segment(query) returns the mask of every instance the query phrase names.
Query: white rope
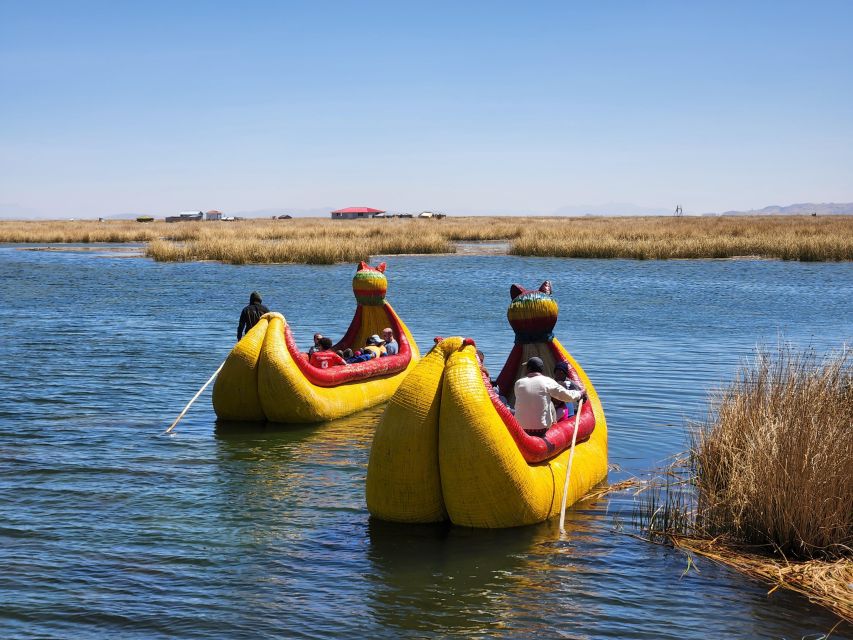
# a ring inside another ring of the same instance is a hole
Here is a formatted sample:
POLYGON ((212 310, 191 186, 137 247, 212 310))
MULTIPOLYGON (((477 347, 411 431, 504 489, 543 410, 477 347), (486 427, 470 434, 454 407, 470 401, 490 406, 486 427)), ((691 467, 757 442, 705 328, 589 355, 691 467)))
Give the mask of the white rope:
POLYGON ((575 447, 581 411, 583 404, 583 399, 581 399, 578 406, 570 453, 567 471, 563 491, 559 527, 561 533, 565 533, 565 517, 567 494, 575 450, 575 447))
POLYGON ((171 425, 165 432, 167 434, 171 432, 186 413, 190 407, 206 388, 213 381, 223 368, 225 361, 223 362, 204 385, 199 390, 189 402, 171 425))

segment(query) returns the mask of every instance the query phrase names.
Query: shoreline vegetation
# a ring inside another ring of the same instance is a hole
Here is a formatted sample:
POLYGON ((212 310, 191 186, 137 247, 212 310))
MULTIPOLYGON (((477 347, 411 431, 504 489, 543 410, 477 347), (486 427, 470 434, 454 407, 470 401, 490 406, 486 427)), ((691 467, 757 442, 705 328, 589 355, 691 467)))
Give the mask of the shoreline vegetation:
POLYGON ((713 396, 707 421, 692 428, 690 451, 647 487, 634 513, 634 523, 651 542, 667 544, 705 557, 772 585, 771 591, 781 587, 796 591, 853 623, 853 480, 849 474, 853 466, 853 350, 845 344, 837 353, 819 359, 813 351, 798 353, 785 346, 772 354, 760 348, 753 362, 742 366, 731 385, 713 396))
POLYGON ((853 216, 736 216, 730 217, 475 217, 442 219, 338 220, 311 218, 283 220, 254 219, 225 222, 140 223, 133 221, 0 221, 0 243, 146 243, 144 255, 158 261, 177 262, 212 260, 233 264, 270 263, 330 264, 365 260, 372 255, 456 253, 456 243, 507 241, 509 255, 572 258, 685 259, 758 258, 806 261, 853 261, 853 216))

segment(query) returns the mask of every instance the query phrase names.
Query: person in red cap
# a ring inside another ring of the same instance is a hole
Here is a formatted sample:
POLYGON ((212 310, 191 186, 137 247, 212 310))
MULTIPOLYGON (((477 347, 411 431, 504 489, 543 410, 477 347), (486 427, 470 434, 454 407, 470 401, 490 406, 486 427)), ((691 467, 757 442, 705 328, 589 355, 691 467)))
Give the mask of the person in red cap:
POLYGON ((583 397, 583 393, 572 389, 568 389, 553 379, 543 374, 544 364, 541 358, 535 356, 528 359, 524 364, 528 373, 514 384, 515 404, 515 417, 523 429, 530 435, 544 437, 549 429, 557 420, 556 412, 551 398, 569 402, 577 402, 583 397))

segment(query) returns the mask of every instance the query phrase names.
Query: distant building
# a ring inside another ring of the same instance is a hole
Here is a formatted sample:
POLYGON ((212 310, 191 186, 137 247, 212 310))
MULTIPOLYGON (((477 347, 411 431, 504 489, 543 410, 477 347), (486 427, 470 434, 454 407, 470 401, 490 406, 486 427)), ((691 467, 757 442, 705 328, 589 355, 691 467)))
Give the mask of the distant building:
POLYGON ((443 213, 428 211, 423 211, 416 217, 421 218, 428 218, 441 219, 447 216, 443 213))
POLYGON ((204 213, 201 211, 188 211, 186 212, 180 212, 178 216, 170 216, 166 217, 165 222, 177 222, 198 221, 202 221, 204 218, 204 213))
POLYGON ((292 216, 288 214, 285 214, 277 216, 277 219, 283 220, 288 219, 292 219, 292 216))
POLYGON ((378 214, 383 214, 386 212, 384 211, 367 207, 349 207, 340 210, 332 211, 331 214, 332 219, 350 219, 371 218, 378 214))
POLYGON ((223 216, 223 212, 216 210, 211 210, 206 212, 204 218, 209 221, 218 221, 222 220, 223 216))

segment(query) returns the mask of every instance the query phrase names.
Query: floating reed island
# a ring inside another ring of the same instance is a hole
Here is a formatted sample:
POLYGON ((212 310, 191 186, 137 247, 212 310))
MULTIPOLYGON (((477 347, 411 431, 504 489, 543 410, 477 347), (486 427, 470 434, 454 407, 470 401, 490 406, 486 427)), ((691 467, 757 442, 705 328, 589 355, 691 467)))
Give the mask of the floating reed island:
POLYGON ((338 220, 310 218, 282 220, 257 219, 228 222, 139 223, 131 221, 0 221, 0 243, 146 243, 145 254, 158 261, 213 260, 236 264, 253 263, 288 263, 327 264, 366 260, 372 255, 455 253, 457 242, 506 241, 510 255, 577 258, 681 259, 753 257, 805 261, 853 261, 853 216, 740 216, 734 217, 470 217, 466 218, 338 220))
POLYGON ((671 543, 773 584, 797 591, 853 622, 853 400, 853 353, 846 345, 836 354, 820 360, 812 350, 800 354, 782 346, 774 355, 760 350, 753 363, 743 366, 732 383, 714 398, 708 419, 692 431, 691 451, 680 468, 673 469, 650 491, 646 491, 634 519, 653 541, 671 543))

